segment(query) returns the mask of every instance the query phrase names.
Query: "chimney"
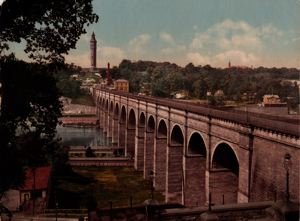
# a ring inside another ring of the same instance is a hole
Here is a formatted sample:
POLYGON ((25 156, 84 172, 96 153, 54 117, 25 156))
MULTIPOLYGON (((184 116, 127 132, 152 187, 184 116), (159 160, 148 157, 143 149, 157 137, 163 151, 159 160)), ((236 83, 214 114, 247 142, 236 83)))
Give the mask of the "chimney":
POLYGON ((108 86, 112 84, 112 82, 110 74, 110 64, 108 61, 106 73, 107 83, 108 86))

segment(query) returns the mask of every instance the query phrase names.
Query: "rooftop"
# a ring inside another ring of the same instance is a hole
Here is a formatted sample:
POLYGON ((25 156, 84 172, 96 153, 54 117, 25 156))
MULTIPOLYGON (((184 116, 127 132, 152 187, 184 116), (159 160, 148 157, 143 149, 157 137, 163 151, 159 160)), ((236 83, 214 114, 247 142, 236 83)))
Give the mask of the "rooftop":
POLYGON ((35 169, 35 188, 34 185, 34 170, 32 169, 27 169, 25 178, 26 177, 24 185, 19 189, 22 190, 31 190, 36 189, 34 190, 43 189, 47 189, 51 171, 51 167, 49 166, 45 167, 39 167, 35 169))

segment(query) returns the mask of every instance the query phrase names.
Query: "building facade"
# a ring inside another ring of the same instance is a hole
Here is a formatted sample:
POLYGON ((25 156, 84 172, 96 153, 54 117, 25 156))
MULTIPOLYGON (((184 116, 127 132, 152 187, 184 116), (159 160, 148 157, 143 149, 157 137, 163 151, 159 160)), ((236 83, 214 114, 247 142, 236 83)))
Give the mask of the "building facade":
POLYGON ((114 84, 114 88, 117 90, 122 91, 129 92, 129 82, 127 80, 123 79, 119 79, 115 81, 114 84))

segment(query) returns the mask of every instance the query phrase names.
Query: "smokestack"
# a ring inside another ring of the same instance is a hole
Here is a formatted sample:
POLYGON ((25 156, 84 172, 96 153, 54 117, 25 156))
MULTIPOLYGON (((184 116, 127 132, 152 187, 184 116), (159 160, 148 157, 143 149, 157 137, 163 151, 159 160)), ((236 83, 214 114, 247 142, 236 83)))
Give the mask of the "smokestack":
POLYGON ((110 64, 108 61, 106 73, 107 83, 108 86, 112 84, 112 82, 110 74, 110 64))

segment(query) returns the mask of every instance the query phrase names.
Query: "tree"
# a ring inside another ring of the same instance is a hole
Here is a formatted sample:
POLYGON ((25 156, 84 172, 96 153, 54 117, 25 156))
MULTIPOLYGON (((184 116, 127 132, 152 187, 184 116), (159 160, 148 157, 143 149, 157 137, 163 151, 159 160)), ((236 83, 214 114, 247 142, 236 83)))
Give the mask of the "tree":
POLYGON ((208 92, 208 87, 206 82, 203 78, 199 78, 201 79, 195 81, 192 86, 194 91, 194 95, 198 98, 204 99, 206 98, 207 90, 208 92))
MULTIPOLYGON (((61 105, 58 99, 59 95, 56 86, 56 82, 52 75, 47 72, 48 69, 46 65, 34 64, 30 64, 16 60, 12 55, 4 58, 0 59, 0 63, 1 71, 0 80, 7 83, 2 85, 1 94, 5 94, 2 101, 0 120, 0 195, 8 189, 22 184, 24 177, 22 174, 24 166, 29 166, 36 165, 48 162, 42 156, 46 156, 44 147, 49 147, 55 135, 58 119, 61 115, 61 105)), ((47 148, 49 156, 51 154, 51 149, 47 148)))
POLYGON ((13 42, 19 43, 23 40, 25 43, 25 51, 30 58, 40 61, 63 61, 63 54, 67 54, 70 49, 75 47, 78 40, 81 34, 85 33, 85 26, 97 21, 98 17, 93 13, 91 0, 50 0, 46 1, 38 0, 5 0, 0 8, 0 38, 1 52, 9 49, 8 43, 13 42))
POLYGON ((24 137, 28 136, 39 145, 49 145, 55 134, 55 129, 60 113, 60 104, 58 100, 58 94, 54 78, 50 73, 54 73, 64 60, 63 55, 67 54, 70 49, 75 47, 80 35, 86 32, 85 26, 95 22, 99 19, 93 12, 91 0, 50 0, 46 1, 38 0, 5 0, 0 7, 0 53, 1 57, 0 66, 0 72, 1 94, 2 98, 0 116, 0 198, 4 191, 12 187, 20 185, 24 179, 23 168, 26 162, 21 154, 21 150, 25 145, 20 145, 20 137, 23 136, 25 140, 30 141, 24 137), (19 61, 11 54, 10 43, 25 43, 25 52, 31 60, 36 63, 30 64, 19 61))

